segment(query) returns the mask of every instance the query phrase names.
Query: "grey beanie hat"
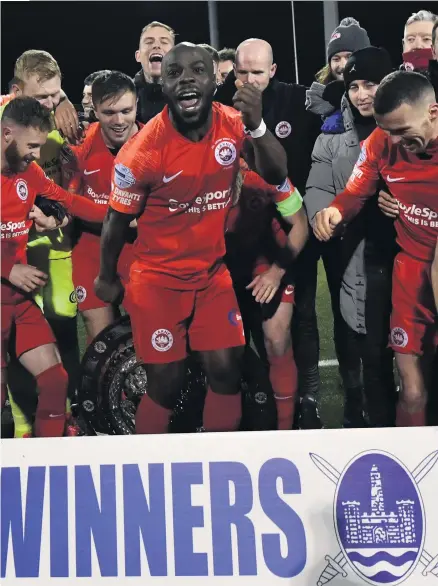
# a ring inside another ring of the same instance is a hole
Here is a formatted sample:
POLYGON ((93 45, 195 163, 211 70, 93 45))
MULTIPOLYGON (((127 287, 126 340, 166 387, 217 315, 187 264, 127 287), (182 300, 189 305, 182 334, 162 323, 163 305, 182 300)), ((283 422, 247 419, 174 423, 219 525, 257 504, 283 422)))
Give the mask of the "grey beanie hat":
POLYGON ((366 30, 360 27, 359 22, 352 18, 347 18, 342 20, 339 26, 334 31, 327 46, 327 63, 329 63, 332 57, 337 53, 345 51, 352 52, 371 46, 371 44, 366 30))

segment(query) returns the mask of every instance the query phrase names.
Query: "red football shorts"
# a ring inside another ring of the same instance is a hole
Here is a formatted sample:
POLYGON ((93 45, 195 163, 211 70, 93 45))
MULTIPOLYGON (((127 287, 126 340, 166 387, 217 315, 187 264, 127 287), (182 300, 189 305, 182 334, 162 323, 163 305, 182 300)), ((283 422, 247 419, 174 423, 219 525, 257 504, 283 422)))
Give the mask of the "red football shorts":
MULTIPOLYGON (((73 249, 72 255, 73 269, 73 280, 79 312, 106 307, 110 305, 102 301, 97 297, 94 291, 94 280, 98 276, 100 267, 100 238, 96 236, 87 234, 83 234, 77 245, 73 249)), ((119 259, 118 266, 118 272, 124 285, 129 279, 129 271, 132 260, 132 244, 125 244, 119 259)))
POLYGON ((243 325, 229 272, 225 267, 221 267, 212 277, 205 288, 196 290, 178 290, 160 286, 159 277, 146 272, 131 271, 130 280, 126 288, 125 306, 130 315, 135 349, 138 359, 145 363, 167 363, 183 360, 187 354, 188 344, 192 351, 209 351, 241 346, 245 344, 243 325))
POLYGON ((1 356, 1 368, 7 367, 7 357, 9 341, 12 327, 15 321, 16 333, 16 355, 19 357, 26 352, 33 349, 46 344, 55 343, 55 338, 49 325, 40 309, 33 301, 27 299, 17 304, 1 304, 1 333, 2 337, 1 356))
POLYGON ((431 263, 416 260, 400 252, 395 259, 393 277, 392 305, 390 343, 391 348, 396 352, 407 354, 422 355, 425 348, 431 348, 438 345, 438 330, 435 307, 431 282, 431 263))

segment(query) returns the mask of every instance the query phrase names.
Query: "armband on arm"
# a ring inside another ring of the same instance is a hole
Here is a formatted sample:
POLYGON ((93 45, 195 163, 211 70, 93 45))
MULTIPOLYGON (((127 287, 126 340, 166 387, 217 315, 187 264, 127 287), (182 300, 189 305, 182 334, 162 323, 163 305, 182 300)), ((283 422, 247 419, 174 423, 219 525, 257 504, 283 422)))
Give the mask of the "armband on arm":
POLYGON ((298 190, 290 182, 287 178, 284 183, 276 188, 278 193, 277 194, 275 203, 278 211, 283 217, 291 216, 297 213, 302 207, 303 199, 298 190))

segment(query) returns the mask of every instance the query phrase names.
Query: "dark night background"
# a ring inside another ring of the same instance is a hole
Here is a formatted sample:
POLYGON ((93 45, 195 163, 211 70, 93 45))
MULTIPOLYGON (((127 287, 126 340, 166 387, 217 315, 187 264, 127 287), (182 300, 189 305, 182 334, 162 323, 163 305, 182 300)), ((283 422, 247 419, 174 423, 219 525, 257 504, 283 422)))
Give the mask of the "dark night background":
MULTIPOLYGON (((12 78, 15 59, 27 49, 45 49, 57 59, 63 73, 63 88, 72 101, 80 103, 84 78, 91 72, 104 68, 121 70, 133 76, 140 69, 134 58, 142 27, 154 19, 174 27, 178 41, 209 42, 208 12, 207 1, 161 1, 29 2, 2 2, 1 7, 1 49, 2 93, 6 93, 8 81, 12 78)), ((260 37, 272 43, 280 81, 295 81, 292 28, 291 3, 287 1, 218 1, 219 34, 221 46, 235 47, 243 40, 250 37, 260 37)), ((422 9, 437 11, 437 2, 343 1, 338 3, 339 17, 354 16, 368 32, 372 44, 386 47, 398 67, 401 61, 401 41, 405 21, 412 13, 422 9)), ((295 12, 300 82, 310 86, 315 73, 325 64, 323 2, 313 1, 295 1, 295 12)))

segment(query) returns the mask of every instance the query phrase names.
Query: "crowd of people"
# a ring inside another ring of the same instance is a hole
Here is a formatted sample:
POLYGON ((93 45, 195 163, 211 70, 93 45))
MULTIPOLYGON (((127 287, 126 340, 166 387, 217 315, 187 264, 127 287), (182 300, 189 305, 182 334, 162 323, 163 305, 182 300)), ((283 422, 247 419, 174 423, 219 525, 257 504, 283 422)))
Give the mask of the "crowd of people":
POLYGON ((372 45, 372 38, 353 17, 342 20, 327 44, 326 63, 310 88, 278 81, 272 46, 263 39, 246 39, 235 49, 175 42, 175 31, 156 20, 143 28, 135 58, 141 67, 135 78, 111 69, 90 73, 84 81, 82 105, 76 108, 62 90, 60 69, 52 54, 30 49, 17 58, 8 94, 1 97, 2 158, 1 243, 2 407, 8 399, 14 419, 16 437, 56 437, 80 434, 71 406, 75 399, 80 362, 76 314, 83 318, 89 344, 120 317, 122 308, 130 316, 136 356, 146 367, 148 386, 135 415, 136 434, 165 433, 184 381, 187 353, 198 356, 208 381, 202 431, 236 431, 241 419, 241 366, 245 346, 252 343, 268 371, 277 410, 277 429, 321 429, 318 400, 325 387, 319 372, 319 339, 316 306, 318 263, 322 258, 330 293, 336 352, 345 399, 343 427, 423 426, 434 421, 438 411, 432 400, 438 393, 438 16, 422 9, 407 19, 403 35, 402 65, 392 63, 386 49, 372 45))

